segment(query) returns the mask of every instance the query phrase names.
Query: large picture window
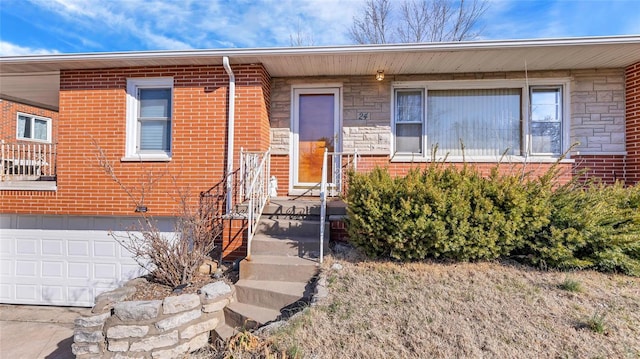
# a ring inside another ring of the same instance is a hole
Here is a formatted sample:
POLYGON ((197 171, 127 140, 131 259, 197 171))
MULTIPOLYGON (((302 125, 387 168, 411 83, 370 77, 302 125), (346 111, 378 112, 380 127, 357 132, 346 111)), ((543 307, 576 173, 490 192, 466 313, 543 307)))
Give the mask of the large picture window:
POLYGON ((399 83, 394 90, 394 118, 392 122, 394 134, 393 155, 398 157, 427 158, 435 147, 438 153, 452 158, 465 157, 469 159, 496 158, 504 154, 514 156, 524 156, 528 155, 556 157, 562 154, 564 147, 563 130, 566 108, 563 95, 565 88, 564 82, 547 86, 545 79, 544 85, 528 84, 513 81, 475 82, 418 83, 414 88, 411 83, 399 83))
POLYGON ((127 85, 128 94, 127 111, 127 146, 125 159, 136 160, 167 160, 171 157, 172 102, 173 78, 153 78, 151 79, 129 79, 127 85))
POLYGON ((469 155, 474 156, 495 156, 505 152, 520 155, 520 127, 521 91, 517 89, 471 89, 469 90, 437 90, 428 92, 427 101, 428 113, 427 140, 430 145, 438 145, 439 152, 447 153, 453 156, 469 155), (461 152, 464 145, 464 153, 461 152))

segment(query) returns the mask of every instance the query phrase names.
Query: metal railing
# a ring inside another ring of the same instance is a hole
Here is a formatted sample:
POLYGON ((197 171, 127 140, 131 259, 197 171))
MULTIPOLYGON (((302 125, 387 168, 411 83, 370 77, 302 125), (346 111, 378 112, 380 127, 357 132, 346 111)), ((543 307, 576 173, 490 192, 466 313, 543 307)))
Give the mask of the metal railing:
POLYGON ((56 179, 56 144, 28 143, 6 143, 1 140, 0 147, 0 181, 25 181, 48 180, 52 181, 56 179))
POLYGON ((226 175, 225 178, 207 190, 200 193, 201 208, 205 208, 211 212, 209 216, 212 228, 222 228, 225 219, 231 219, 238 218, 247 220, 247 258, 250 258, 252 240, 265 205, 269 199, 270 161, 270 150, 263 152, 251 152, 241 149, 240 158, 240 168, 226 175))
POLYGON ((353 153, 339 152, 330 152, 325 148, 322 165, 322 171, 320 187, 320 199, 321 203, 320 214, 320 251, 319 262, 323 263, 325 229, 326 217, 327 197, 341 196, 346 194, 347 179, 346 177, 349 170, 357 170, 358 155, 357 150, 353 153), (331 181, 329 184, 327 176, 329 163, 332 169, 331 181))
MULTIPOLYGON (((227 188, 227 184, 230 183, 232 188, 237 189, 239 169, 228 174, 220 181, 206 191, 200 192, 200 199, 199 208, 201 218, 205 218, 209 223, 210 230, 218 235, 213 239, 217 241, 221 239, 223 234, 225 216, 227 212, 228 195, 227 188)), ((238 191, 232 191, 230 196, 233 203, 237 201, 238 195, 238 191)), ((222 250, 219 255, 222 256, 222 250)))
POLYGON ((252 242, 260 217, 265 206, 269 199, 270 163, 270 149, 263 153, 247 152, 241 151, 241 176, 243 182, 241 187, 242 197, 248 199, 246 214, 247 222, 247 259, 251 259, 251 250, 252 242))

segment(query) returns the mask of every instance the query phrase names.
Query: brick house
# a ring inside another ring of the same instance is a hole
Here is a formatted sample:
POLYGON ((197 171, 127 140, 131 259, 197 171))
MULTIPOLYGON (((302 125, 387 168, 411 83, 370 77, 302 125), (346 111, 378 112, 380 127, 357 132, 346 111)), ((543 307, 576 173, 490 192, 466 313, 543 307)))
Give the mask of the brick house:
MULTIPOLYGON (((486 171, 505 154, 505 161, 541 173, 569 151, 560 164, 567 179, 581 169, 609 184, 619 180, 631 186, 640 181, 640 36, 615 37, 455 43, 294 48, 202 50, 48 55, 0 58, 2 169, 0 185, 1 270, 0 303, 92 305, 94 296, 138 272, 136 266, 107 233, 124 229, 136 220, 136 204, 98 165, 97 154, 102 151, 124 184, 138 191, 151 174, 159 179, 144 193, 143 206, 169 232, 176 213, 176 189, 187 190, 196 198, 241 165, 240 149, 257 152, 270 151, 270 174, 276 179, 279 196, 317 194, 323 150, 358 154, 359 171, 382 165, 397 175, 430 162, 433 157, 453 163, 469 162, 486 171)), ((245 222, 236 220, 225 227, 223 246, 226 258, 245 255, 245 222)))

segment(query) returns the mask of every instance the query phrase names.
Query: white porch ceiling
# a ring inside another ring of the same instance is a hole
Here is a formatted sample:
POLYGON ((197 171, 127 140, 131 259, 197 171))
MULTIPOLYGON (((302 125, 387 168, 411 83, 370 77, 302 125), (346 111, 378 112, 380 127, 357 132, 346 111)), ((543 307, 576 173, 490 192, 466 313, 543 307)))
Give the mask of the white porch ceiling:
POLYGON ((221 65, 223 56, 229 56, 231 64, 262 63, 272 77, 332 76, 351 75, 374 75, 379 69, 390 75, 434 73, 454 73, 510 71, 541 70, 581 69, 596 68, 621 68, 640 61, 640 36, 604 37, 510 41, 489 41, 445 43, 288 48, 201 50, 44 55, 0 58, 0 94, 57 107, 57 88, 60 80, 55 78, 60 70, 124 67, 173 65, 221 65))

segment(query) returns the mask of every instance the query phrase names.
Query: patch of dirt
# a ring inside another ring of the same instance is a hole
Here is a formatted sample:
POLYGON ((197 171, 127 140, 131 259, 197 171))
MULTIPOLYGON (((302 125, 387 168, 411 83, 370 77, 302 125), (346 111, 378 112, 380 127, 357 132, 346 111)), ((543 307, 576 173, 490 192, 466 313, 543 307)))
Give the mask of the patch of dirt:
POLYGON ((210 274, 205 274, 197 273, 193 278, 190 284, 180 290, 174 291, 173 287, 156 282, 149 276, 143 277, 148 281, 144 282, 142 281, 135 285, 136 291, 134 295, 129 300, 135 301, 142 300, 146 301, 151 300, 161 300, 166 297, 184 294, 190 294, 197 293, 198 290, 207 284, 222 280, 230 284, 235 283, 238 279, 238 270, 234 271, 231 267, 223 265, 221 266, 222 272, 221 276, 217 278, 210 274))

